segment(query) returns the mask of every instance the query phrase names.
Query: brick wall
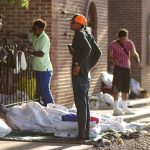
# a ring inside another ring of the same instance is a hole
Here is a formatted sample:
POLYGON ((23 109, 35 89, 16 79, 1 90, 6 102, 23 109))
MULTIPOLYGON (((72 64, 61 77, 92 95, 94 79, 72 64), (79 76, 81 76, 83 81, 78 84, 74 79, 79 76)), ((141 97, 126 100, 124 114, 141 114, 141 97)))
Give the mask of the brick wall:
POLYGON ((38 18, 46 19, 48 24, 47 32, 50 36, 51 22, 51 0, 31 0, 29 9, 28 10, 24 9, 19 8, 21 7, 15 6, 0 5, 0 11, 3 15, 4 13, 4 22, 3 31, 0 31, 4 33, 2 34, 5 35, 7 34, 5 33, 9 31, 18 33, 19 32, 29 32, 27 31, 31 28, 32 22, 32 21, 38 18))
POLYGON ((101 84, 100 79, 101 72, 107 70, 107 48, 108 26, 108 9, 107 0, 103 1, 104 0, 74 0, 70 1, 66 0, 31 0, 30 7, 29 5, 29 10, 24 10, 16 6, 6 6, 0 5, 0 13, 4 13, 4 23, 5 21, 4 27, 2 31, 0 31, 0 38, 3 38, 6 34, 7 31, 17 32, 28 32, 29 29, 33 20, 39 17, 43 18, 47 21, 48 25, 46 32, 47 32, 51 39, 52 46, 51 53, 51 57, 54 70, 54 74, 52 80, 52 91, 55 101, 62 104, 67 105, 72 105, 73 101, 73 96, 71 82, 71 57, 68 51, 67 44, 71 43, 73 37, 73 33, 70 29, 69 24, 66 20, 67 17, 72 17, 76 13, 81 13, 87 16, 88 12, 89 4, 94 1, 96 9, 97 22, 95 26, 96 30, 96 38, 98 43, 102 49, 103 55, 97 66, 93 68, 92 73, 92 79, 91 83, 90 94, 100 91, 101 84))
MULTIPOLYGON (((51 39, 52 40, 51 36, 53 36, 55 40, 55 35, 52 35, 51 31, 52 25, 52 1, 50 0, 31 0, 30 3, 29 9, 22 9, 18 6, 16 6, 0 5, 0 14, 1 12, 4 16, 3 20, 4 24, 4 25, 1 31, 0 29, 0 39, 7 38, 8 32, 15 33, 29 33, 27 32, 31 29, 33 20, 38 19, 36 18, 41 18, 46 20, 48 25, 46 31, 49 36, 51 39)), ((53 41, 50 42, 53 43, 54 51, 51 51, 52 55, 52 61, 55 61, 56 62, 55 42, 53 41)), ((21 40, 17 38, 11 37, 10 38, 11 40, 18 43, 19 44, 24 44, 24 40, 23 39, 21 40)), ((55 83, 54 81, 51 86, 54 87, 53 84, 55 85, 55 83)), ((53 76, 55 82, 55 78, 57 76, 53 76)), ((54 89, 54 91, 54 97, 56 94, 54 89)), ((55 66, 55 62, 54 64, 54 68, 56 68, 55 66)), ((53 19, 54 21, 56 20, 54 19, 53 19)))
MULTIPOLYGON (((68 1, 67 7, 65 8, 66 4, 64 0, 62 1, 61 1, 65 6, 61 6, 58 8, 57 6, 58 12, 57 10, 58 26, 58 33, 57 44, 58 48, 57 59, 58 78, 57 83, 57 97, 56 99, 58 103, 68 104, 72 104, 73 100, 73 97, 71 83, 71 57, 69 53, 67 48, 67 44, 71 43, 73 37, 73 33, 70 29, 69 22, 64 21, 66 17, 71 17, 74 15, 68 14, 64 14, 60 13, 63 11, 67 11, 73 14, 78 12, 83 14, 85 15, 89 13, 87 12, 88 8, 91 1, 90 0, 88 4, 87 1, 76 0, 68 1)), ((99 63, 98 63, 96 67, 93 68, 92 73, 92 79, 91 83, 90 94, 100 91, 100 85, 101 85, 100 81, 100 77, 101 71, 107 70, 107 29, 108 25, 107 18, 107 1, 101 1, 97 0, 95 2, 97 14, 97 36, 96 34, 97 41, 101 48, 103 52, 103 56, 99 63)))
MULTIPOLYGON (((109 16, 109 30, 108 28, 109 37, 108 41, 110 42, 111 40, 116 39, 116 34, 120 28, 126 28, 129 32, 129 38, 133 41, 140 56, 141 56, 141 44, 142 46, 141 39, 141 33, 142 33, 141 29, 142 25, 141 23, 142 13, 141 14, 142 9, 141 0, 109 0, 109 16)), ((139 67, 138 68, 136 63, 132 58, 131 76, 133 78, 139 81, 141 81, 141 71, 139 67)))
POLYGON ((142 26, 141 31, 142 35, 141 40, 142 45, 141 46, 142 56, 142 60, 143 66, 141 75, 142 79, 141 80, 141 84, 143 88, 150 92, 150 62, 149 64, 150 60, 150 53, 148 53, 150 46, 148 43, 149 43, 148 38, 148 36, 150 32, 148 30, 148 26, 150 23, 150 1, 148 0, 141 0, 142 2, 142 26))

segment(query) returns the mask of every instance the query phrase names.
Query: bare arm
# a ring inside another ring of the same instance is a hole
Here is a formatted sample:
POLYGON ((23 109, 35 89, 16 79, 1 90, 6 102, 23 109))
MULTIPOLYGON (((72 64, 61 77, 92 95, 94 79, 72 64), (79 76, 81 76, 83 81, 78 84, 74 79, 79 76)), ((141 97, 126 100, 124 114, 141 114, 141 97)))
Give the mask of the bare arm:
POLYGON ((37 57, 43 57, 44 56, 44 52, 40 51, 36 51, 30 50, 32 51, 28 51, 29 54, 37 57))
POLYGON ((140 63, 140 59, 138 54, 135 48, 132 50, 132 56, 134 56, 137 63, 140 63))

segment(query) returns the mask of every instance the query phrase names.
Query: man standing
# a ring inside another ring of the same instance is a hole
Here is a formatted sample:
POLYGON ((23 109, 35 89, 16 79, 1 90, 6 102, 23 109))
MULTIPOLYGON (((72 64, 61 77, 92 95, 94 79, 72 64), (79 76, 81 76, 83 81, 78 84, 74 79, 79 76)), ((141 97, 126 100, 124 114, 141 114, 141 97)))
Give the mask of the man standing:
POLYGON ((135 58, 137 63, 140 64, 140 61, 138 53, 136 51, 134 44, 131 40, 128 39, 128 31, 125 29, 120 29, 120 31, 118 33, 118 39, 111 42, 109 50, 109 60, 113 63, 114 67, 113 78, 113 86, 112 86, 114 101, 114 111, 113 115, 119 115, 130 114, 134 114, 127 106, 127 102, 130 85, 130 69, 131 65, 130 59, 130 55, 133 55, 135 58), (118 96, 119 92, 122 92, 123 107, 123 111, 119 108, 118 107, 118 96))
POLYGON ((78 132, 78 139, 81 140, 89 139, 89 122, 90 114, 88 97, 89 85, 89 80, 88 75, 90 70, 98 61, 100 57, 101 53, 101 52, 96 43, 92 35, 85 31, 85 27, 87 23, 87 19, 82 15, 78 14, 71 19, 70 28, 75 32, 71 47, 72 49, 72 53, 71 51, 72 57, 72 82, 74 97, 75 104, 77 109, 78 132))

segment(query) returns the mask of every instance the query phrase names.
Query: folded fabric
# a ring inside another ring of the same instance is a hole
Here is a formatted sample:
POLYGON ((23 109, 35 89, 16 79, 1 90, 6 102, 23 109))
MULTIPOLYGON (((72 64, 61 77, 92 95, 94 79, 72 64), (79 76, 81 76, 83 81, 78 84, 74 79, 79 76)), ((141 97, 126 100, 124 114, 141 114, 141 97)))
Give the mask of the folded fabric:
MULTIPOLYGON (((75 114, 66 114, 68 115, 63 115, 62 117, 62 121, 73 121, 73 122, 77 121, 77 115, 75 114)), ((99 123, 99 119, 97 117, 91 116, 90 117, 90 122, 96 122, 97 125, 99 123)))
POLYGON ((97 125, 99 123, 99 119, 95 117, 91 116, 90 119, 91 122, 96 122, 97 125))
POLYGON ((64 131, 73 130, 78 130, 78 126, 77 122, 67 121, 62 121, 60 122, 55 125, 55 129, 58 130, 64 131))
POLYGON ((0 137, 2 137, 8 135, 12 130, 1 118, 0 120, 0 137))
POLYGON ((75 114, 66 114, 68 115, 63 115, 62 117, 62 121, 73 121, 73 122, 77 121, 77 115, 75 114))

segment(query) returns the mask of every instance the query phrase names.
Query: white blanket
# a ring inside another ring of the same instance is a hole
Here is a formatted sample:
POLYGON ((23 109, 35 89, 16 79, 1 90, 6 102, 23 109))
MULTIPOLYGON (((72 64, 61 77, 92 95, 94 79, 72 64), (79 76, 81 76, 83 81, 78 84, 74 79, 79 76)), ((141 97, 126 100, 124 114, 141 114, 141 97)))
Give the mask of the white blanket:
MULTIPOLYGON (((6 114, 7 120, 12 128, 14 129, 18 129, 22 131, 42 132, 47 133, 54 133, 54 135, 61 137, 72 137, 77 136, 78 128, 77 122, 66 121, 62 121, 62 116, 70 113, 67 108, 55 105, 55 107, 52 105, 47 106, 49 107, 44 107, 39 104, 40 103, 34 102, 30 102, 26 104, 24 104, 21 106, 14 106, 8 109, 7 113, 6 114)), ((100 122, 99 124, 96 124, 96 122, 90 122, 90 137, 94 138, 95 135, 95 137, 102 132, 106 131, 108 129, 113 129, 117 130, 121 132, 125 132, 129 128, 128 124, 124 122, 122 117, 117 117, 100 115, 97 113, 92 113, 91 111, 91 115, 96 117, 99 118, 100 122)))

